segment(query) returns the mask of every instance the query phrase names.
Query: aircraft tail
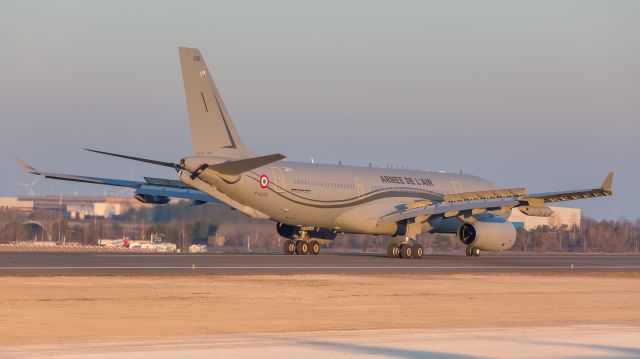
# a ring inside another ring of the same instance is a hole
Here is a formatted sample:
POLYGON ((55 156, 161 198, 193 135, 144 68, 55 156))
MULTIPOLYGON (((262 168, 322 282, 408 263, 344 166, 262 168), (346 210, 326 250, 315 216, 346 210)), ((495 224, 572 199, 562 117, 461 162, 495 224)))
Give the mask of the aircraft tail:
POLYGON ((194 150, 196 155, 208 155, 233 158, 245 158, 255 156, 241 140, 216 87, 204 60, 198 49, 180 47, 179 52, 184 86, 194 150))

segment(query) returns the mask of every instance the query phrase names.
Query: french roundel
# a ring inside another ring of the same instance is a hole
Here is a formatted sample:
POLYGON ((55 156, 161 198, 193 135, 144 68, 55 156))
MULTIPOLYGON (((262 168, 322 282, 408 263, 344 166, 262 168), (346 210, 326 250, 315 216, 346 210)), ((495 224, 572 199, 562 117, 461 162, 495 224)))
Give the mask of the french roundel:
POLYGON ((264 174, 260 176, 260 187, 263 188, 263 189, 268 187, 269 183, 269 178, 265 175, 264 174))

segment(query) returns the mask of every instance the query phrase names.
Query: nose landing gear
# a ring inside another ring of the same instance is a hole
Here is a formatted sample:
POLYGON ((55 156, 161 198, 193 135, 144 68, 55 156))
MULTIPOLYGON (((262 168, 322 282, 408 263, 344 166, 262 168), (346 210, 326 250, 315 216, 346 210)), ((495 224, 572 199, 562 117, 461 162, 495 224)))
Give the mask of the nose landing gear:
POLYGON ((478 257, 480 254, 480 250, 481 249, 470 246, 467 246, 465 250, 465 254, 468 256, 474 256, 478 257))

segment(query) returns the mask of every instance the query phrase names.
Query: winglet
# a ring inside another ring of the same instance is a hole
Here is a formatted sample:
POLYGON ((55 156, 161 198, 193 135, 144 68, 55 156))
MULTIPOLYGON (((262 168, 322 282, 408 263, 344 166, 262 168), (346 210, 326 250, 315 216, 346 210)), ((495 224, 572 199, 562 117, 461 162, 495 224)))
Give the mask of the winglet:
POLYGON ((16 161, 23 171, 29 173, 37 175, 41 175, 41 172, 40 172, 28 164, 23 160, 17 156, 13 156, 12 158, 16 161))
POLYGON ((612 185, 614 173, 613 172, 609 172, 607 176, 603 182, 600 188, 606 191, 611 191, 612 189, 612 185))

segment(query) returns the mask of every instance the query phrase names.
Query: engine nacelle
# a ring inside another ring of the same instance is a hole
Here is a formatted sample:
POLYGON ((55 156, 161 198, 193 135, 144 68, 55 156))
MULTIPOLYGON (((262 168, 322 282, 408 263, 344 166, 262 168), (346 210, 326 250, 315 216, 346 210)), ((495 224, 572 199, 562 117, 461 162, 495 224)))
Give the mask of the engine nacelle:
POLYGON ((171 199, 169 197, 165 196, 157 196, 144 194, 136 193, 134 196, 134 198, 143 203, 154 204, 165 204, 169 203, 171 199))
POLYGON ((482 250, 493 251, 509 250, 514 244, 516 240, 516 230, 511 222, 477 222, 472 224, 466 223, 459 227, 457 231, 457 238, 465 244, 482 250))

